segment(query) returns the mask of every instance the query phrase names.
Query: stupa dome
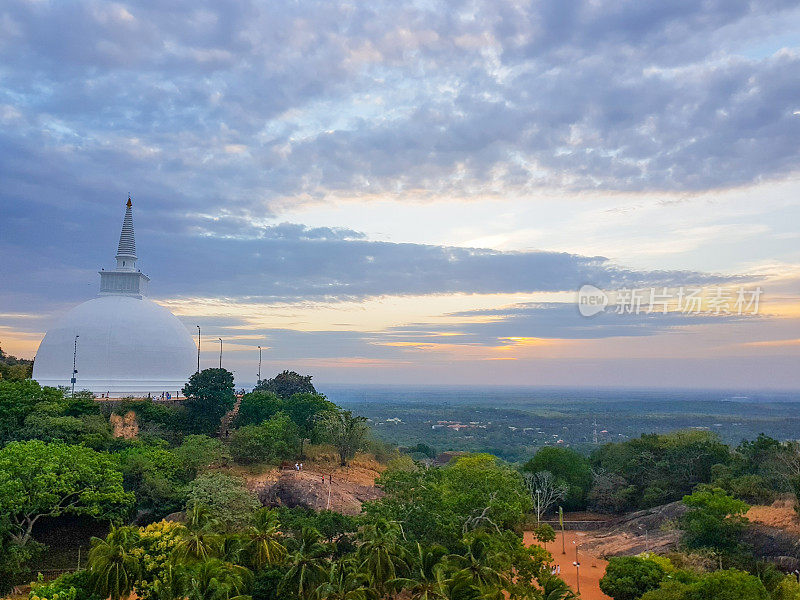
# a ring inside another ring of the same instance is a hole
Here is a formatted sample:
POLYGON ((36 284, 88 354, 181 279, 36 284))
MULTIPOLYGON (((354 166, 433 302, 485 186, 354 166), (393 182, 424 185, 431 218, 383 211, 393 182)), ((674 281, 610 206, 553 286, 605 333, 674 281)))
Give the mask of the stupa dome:
POLYGON ((131 206, 129 199, 117 256, 117 269, 101 272, 101 296, 76 306, 48 331, 40 345, 34 362, 33 379, 46 386, 71 386, 75 357, 75 390, 87 389, 99 395, 109 393, 112 397, 158 395, 165 391, 176 396, 196 368, 197 347, 184 325, 168 310, 145 297, 148 278, 137 269, 131 206))

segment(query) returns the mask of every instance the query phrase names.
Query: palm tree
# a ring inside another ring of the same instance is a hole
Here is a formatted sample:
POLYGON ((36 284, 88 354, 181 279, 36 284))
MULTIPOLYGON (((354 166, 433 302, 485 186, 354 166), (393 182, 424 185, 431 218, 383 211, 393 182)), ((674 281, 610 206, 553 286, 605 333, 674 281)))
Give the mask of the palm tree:
POLYGON ((244 596, 252 583, 252 573, 244 567, 220 560, 216 558, 210 558, 201 561, 190 567, 184 567, 182 581, 187 600, 244 600, 250 596, 244 596))
POLYGON ((475 585, 480 588, 484 588, 488 586, 499 586, 505 583, 505 577, 491 565, 493 557, 490 551, 488 535, 484 534, 477 534, 469 542, 465 555, 448 555, 447 560, 475 585))
POLYGON ((445 566, 443 559, 447 552, 444 547, 436 545, 429 548, 423 548, 418 542, 415 557, 409 578, 396 578, 387 582, 388 586, 395 586, 407 590, 410 594, 412 600, 443 600, 447 597, 445 591, 446 587, 445 566))
POLYGON ((196 501, 191 501, 186 512, 186 526, 191 529, 204 529, 208 530, 217 528, 219 524, 219 520, 215 519, 209 508, 203 503, 196 501))
POLYGON ((138 530, 131 527, 114 527, 105 539, 93 537, 91 541, 92 545, 88 558, 88 567, 91 573, 95 591, 103 597, 113 600, 119 600, 130 595, 141 572, 141 565, 138 558, 133 551, 139 538, 138 530))
POLYGON ((363 541, 357 552, 357 556, 360 561, 360 569, 369 575, 372 583, 382 597, 386 591, 386 585, 389 581, 394 580, 408 571, 408 553, 399 541, 403 531, 397 523, 382 520, 365 527, 360 537, 363 541))
POLYGON ((218 524, 206 507, 199 503, 193 503, 187 511, 187 526, 180 531, 181 539, 177 546, 173 558, 177 561, 200 561, 219 556, 224 540, 214 531, 218 524))
POLYGON ((451 577, 443 581, 442 590, 443 596, 448 600, 484 600, 480 589, 473 583, 468 574, 462 571, 458 571, 451 577))
POLYGON ((328 578, 316 588, 313 595, 316 600, 377 600, 378 596, 377 591, 369 586, 369 578, 367 574, 358 571, 356 562, 351 559, 344 559, 338 562, 332 563, 328 571, 328 578))
POLYGON ((153 588, 153 596, 159 600, 184 600, 185 596, 184 591, 184 581, 182 576, 185 566, 167 563, 164 568, 160 576, 152 582, 153 588))
POLYGON ((320 543, 320 534, 314 528, 303 528, 297 549, 288 555, 289 568, 280 584, 279 589, 297 595, 302 598, 309 598, 316 589, 328 577, 327 564, 327 559, 329 552, 325 545, 320 543))
POLYGON ((276 514, 272 509, 264 508, 255 513, 253 525, 244 532, 245 544, 244 549, 251 566, 257 570, 262 568, 266 565, 275 565, 284 561, 287 555, 286 547, 278 540, 281 534, 276 514))
POLYGON ((578 598, 565 582, 557 576, 549 575, 539 581, 542 588, 542 600, 572 600, 578 598))

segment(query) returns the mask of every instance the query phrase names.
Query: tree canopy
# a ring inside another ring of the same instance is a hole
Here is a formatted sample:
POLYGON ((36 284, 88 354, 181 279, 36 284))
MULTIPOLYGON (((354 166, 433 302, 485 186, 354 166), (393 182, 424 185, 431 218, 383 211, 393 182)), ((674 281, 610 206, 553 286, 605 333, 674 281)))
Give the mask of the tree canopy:
POLYGON ((385 492, 385 498, 364 504, 363 510, 369 519, 381 518, 399 522, 409 540, 427 544, 438 543, 450 548, 457 548, 466 532, 478 530, 501 531, 515 527, 531 507, 531 499, 525 488, 520 474, 493 456, 485 454, 465 455, 443 468, 386 470, 376 482, 385 492))
POLYGON ((369 431, 365 417, 354 416, 351 411, 339 410, 337 411, 328 411, 320 421, 319 425, 323 432, 326 440, 335 446, 338 452, 341 466, 346 466, 359 450, 362 450, 366 442, 369 431))
POLYGON ((14 356, 7 354, 0 347, 0 380, 13 381, 22 381, 30 378, 32 374, 33 364, 32 360, 18 358, 14 356))
POLYGON ((221 418, 234 406, 236 398, 234 391, 234 378, 232 373, 226 369, 210 368, 194 374, 190 377, 189 382, 183 387, 183 392, 187 399, 184 404, 186 412, 187 430, 199 434, 213 435, 220 427, 221 418))
POLYGON ((47 443, 37 440, 25 442, 13 442, 0 449, 0 515, 8 515, 12 537, 22 546, 30 540, 34 524, 42 517, 69 514, 87 515, 98 519, 117 519, 126 514, 134 500, 133 494, 125 491, 122 484, 122 476, 112 456, 81 446, 68 445, 59 442, 47 443))
POLYGON ((537 451, 534 457, 524 464, 522 471, 533 473, 545 471, 550 472, 553 476, 556 484, 566 486, 566 494, 563 504, 564 508, 574 510, 585 508, 587 496, 593 481, 590 464, 588 459, 569 448, 549 447, 543 447, 537 451))
POLYGON ((313 376, 309 375, 303 376, 293 371, 285 370, 272 378, 259 382, 253 391, 260 391, 271 392, 283 399, 288 399, 297 394, 317 394, 316 390, 311 382, 313 376))
POLYGON ((690 493, 697 484, 710 482, 714 465, 727 463, 730 459, 730 450, 715 434, 704 431, 677 431, 667 434, 649 434, 620 443, 608 444, 594 451, 590 457, 591 464, 598 472, 614 474, 620 479, 615 492, 621 495, 619 505, 623 508, 645 508, 678 500, 690 493))
POLYGON ((599 584, 601 590, 615 600, 637 600, 645 593, 659 587, 666 574, 664 568, 656 562, 645 558, 633 557, 611 557, 609 561, 605 574, 600 580, 599 584))

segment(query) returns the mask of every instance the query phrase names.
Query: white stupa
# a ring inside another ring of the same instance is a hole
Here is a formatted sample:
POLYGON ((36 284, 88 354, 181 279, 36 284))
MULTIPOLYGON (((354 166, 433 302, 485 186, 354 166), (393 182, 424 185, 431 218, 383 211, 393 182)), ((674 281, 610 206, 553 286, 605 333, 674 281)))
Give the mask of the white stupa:
POLYGON ((132 215, 132 204, 129 197, 116 256, 116 270, 101 271, 100 295, 71 309, 43 338, 34 361, 33 378, 44 386, 70 386, 73 375, 73 359, 75 354, 75 390, 87 389, 98 395, 108 394, 112 397, 160 395, 166 391, 175 397, 196 368, 197 347, 184 325, 170 311, 146 298, 148 277, 138 270, 132 215))

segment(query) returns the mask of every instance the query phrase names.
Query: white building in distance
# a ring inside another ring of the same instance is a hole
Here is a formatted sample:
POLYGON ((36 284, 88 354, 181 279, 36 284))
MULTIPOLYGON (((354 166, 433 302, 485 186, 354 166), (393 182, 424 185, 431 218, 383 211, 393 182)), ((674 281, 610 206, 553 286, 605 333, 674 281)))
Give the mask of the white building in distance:
POLYGON ((75 390, 91 390, 94 394, 114 397, 160 395, 166 392, 176 396, 196 368, 197 346, 181 321, 165 308, 146 298, 149 278, 138 270, 132 215, 132 204, 129 197, 116 256, 116 269, 108 271, 102 270, 99 296, 75 307, 47 332, 40 345, 34 363, 33 378, 44 386, 72 386, 73 359, 75 359, 75 390))

